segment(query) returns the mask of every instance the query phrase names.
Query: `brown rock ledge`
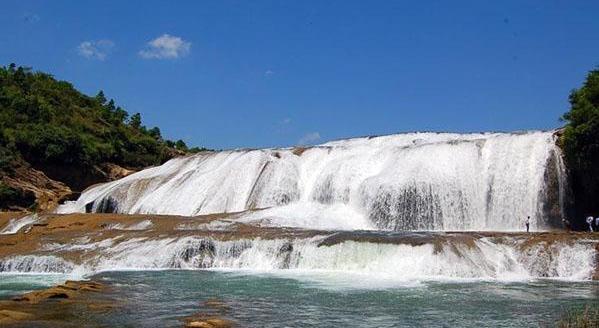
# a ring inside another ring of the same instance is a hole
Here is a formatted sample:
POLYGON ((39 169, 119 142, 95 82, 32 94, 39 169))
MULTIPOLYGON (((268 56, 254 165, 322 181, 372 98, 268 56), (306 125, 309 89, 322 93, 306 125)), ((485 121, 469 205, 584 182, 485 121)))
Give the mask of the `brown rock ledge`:
POLYGON ((65 283, 46 289, 31 292, 15 297, 11 300, 0 301, 0 326, 25 327, 29 326, 68 327, 72 323, 85 321, 80 318, 88 313, 104 313, 112 310, 119 304, 105 294, 107 286, 101 283, 93 281, 66 281, 65 283))
MULTIPOLYGON (((88 327, 103 326, 93 318, 118 315, 120 311, 127 308, 126 300, 122 302, 117 300, 114 286, 94 281, 68 281, 64 283, 45 289, 29 292, 11 299, 0 301, 0 327, 88 327)), ((213 328, 228 328, 235 327, 234 322, 224 317, 230 309, 228 305, 216 299, 210 299, 201 303, 199 310, 196 314, 187 317, 181 318, 182 325, 186 327, 213 328)))

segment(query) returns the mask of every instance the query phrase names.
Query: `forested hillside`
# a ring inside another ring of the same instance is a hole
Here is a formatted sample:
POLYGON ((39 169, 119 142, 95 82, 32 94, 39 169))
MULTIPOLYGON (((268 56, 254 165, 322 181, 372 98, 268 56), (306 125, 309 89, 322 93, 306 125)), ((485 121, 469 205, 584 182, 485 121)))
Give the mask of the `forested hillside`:
POLYGON ((12 64, 6 67, 0 67, 0 176, 0 208, 6 208, 20 198, 22 203, 23 194, 11 179, 22 173, 23 169, 31 168, 42 172, 51 179, 61 181, 73 190, 81 190, 90 184, 103 181, 108 173, 103 171, 107 162, 127 169, 134 170, 153 165, 158 165, 174 156, 203 150, 197 147, 189 149, 182 140, 172 141, 164 139, 158 127, 149 128, 143 125, 141 115, 137 113, 131 115, 112 100, 107 98, 101 90, 96 96, 88 96, 78 91, 69 82, 56 80, 52 75, 12 64))

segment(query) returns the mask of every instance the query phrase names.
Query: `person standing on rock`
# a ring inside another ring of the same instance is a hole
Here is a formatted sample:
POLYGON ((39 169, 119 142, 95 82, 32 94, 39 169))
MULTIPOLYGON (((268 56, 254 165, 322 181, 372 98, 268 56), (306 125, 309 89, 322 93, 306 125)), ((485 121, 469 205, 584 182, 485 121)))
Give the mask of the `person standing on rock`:
POLYGON ((528 216, 525 223, 526 227, 527 234, 529 232, 530 224, 530 216, 528 216))
POLYGON ((592 227, 594 219, 592 216, 588 216, 590 217, 587 217, 586 221, 589 226, 589 231, 592 232, 593 232, 593 227, 592 227))
POLYGON ((595 218, 595 229, 599 230, 599 216, 595 218))

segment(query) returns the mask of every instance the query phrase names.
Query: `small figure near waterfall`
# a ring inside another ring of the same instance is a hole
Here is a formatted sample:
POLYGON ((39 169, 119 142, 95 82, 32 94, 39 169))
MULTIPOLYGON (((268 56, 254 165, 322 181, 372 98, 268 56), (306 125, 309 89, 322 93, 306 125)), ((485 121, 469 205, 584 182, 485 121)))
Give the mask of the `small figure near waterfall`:
POLYGON ((587 217, 586 221, 589 226, 589 231, 592 232, 593 232, 593 225, 592 227, 594 219, 593 216, 588 216, 590 217, 587 217))
POLYGON ((595 218, 595 228, 599 230, 599 216, 595 218))
POLYGON ((528 216, 525 223, 526 227, 526 230, 527 234, 529 232, 530 224, 530 216, 528 216))

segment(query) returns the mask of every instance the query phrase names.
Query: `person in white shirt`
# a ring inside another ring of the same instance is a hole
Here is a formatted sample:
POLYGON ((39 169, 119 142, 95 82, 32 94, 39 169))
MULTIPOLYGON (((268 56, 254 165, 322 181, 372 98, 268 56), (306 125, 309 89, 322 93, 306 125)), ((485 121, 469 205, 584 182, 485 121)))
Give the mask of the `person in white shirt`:
POLYGON ((592 232, 593 232, 593 227, 592 227, 594 219, 592 216, 588 216, 590 217, 587 217, 586 221, 589 226, 589 231, 592 232))

